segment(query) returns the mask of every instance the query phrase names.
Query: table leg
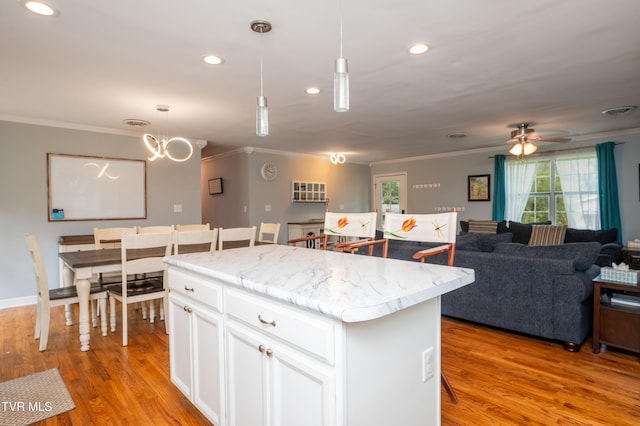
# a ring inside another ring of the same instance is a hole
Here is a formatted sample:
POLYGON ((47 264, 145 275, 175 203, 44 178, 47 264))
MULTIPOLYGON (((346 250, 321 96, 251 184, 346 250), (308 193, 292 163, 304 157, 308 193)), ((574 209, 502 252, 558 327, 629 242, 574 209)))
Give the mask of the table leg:
POLYGON ((80 335, 81 351, 88 351, 90 347, 89 345, 90 339, 89 307, 90 283, 89 279, 76 279, 76 285, 79 301, 79 329, 80 335))

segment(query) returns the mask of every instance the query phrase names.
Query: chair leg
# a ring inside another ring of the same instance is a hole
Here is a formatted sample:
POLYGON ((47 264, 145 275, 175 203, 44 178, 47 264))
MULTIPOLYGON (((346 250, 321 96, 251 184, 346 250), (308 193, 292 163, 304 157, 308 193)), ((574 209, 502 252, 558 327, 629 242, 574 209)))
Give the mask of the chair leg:
POLYGON ((128 316, 128 308, 127 304, 123 303, 122 304, 122 332, 123 346, 127 346, 128 344, 128 333, 127 335, 128 327, 128 322, 127 324, 128 316))
POLYGON ((41 311, 40 332, 40 339, 39 350, 44 351, 47 349, 48 337, 50 322, 50 309, 42 307, 41 311))
POLYGON ((107 315, 107 298, 105 297, 100 299, 99 298, 100 314, 101 322, 102 334, 103 336, 107 336, 108 332, 107 315))
MULTIPOLYGON (((159 311, 160 309, 159 315, 159 319, 162 321, 166 320, 165 319, 165 310, 164 303, 160 303, 159 311)), ((163 298, 162 300, 164 300, 163 298)))
POLYGON ((90 300, 91 313, 92 327, 95 328, 98 326, 98 309, 97 300, 92 300, 91 302, 90 300))
POLYGON ((145 321, 147 318, 147 307, 145 303, 143 302, 139 302, 139 306, 141 307, 142 313, 142 317, 145 321))
MULTIPOLYGON (((162 305, 164 312, 169 313, 168 304, 168 297, 165 293, 165 297, 162 300, 162 305)), ((169 334, 169 322, 168 318, 164 318, 165 320, 165 328, 166 334, 169 334)))
POLYGON ((116 301, 114 297, 113 296, 109 296, 110 306, 110 318, 111 332, 115 332, 116 330, 116 311, 115 307, 116 305, 116 301))
POLYGON ((443 385, 453 404, 457 404, 458 403, 458 399, 453 388, 446 377, 446 376, 443 371, 442 373, 441 371, 441 379, 442 385, 443 385))
POLYGON ((156 315, 155 310, 155 302, 154 300, 150 300, 149 303, 149 317, 150 323, 155 323, 155 319, 156 315))
POLYGON ((38 297, 38 301, 36 305, 36 317, 35 332, 34 339, 39 339, 41 334, 41 319, 42 315, 41 310, 42 309, 40 301, 38 297))

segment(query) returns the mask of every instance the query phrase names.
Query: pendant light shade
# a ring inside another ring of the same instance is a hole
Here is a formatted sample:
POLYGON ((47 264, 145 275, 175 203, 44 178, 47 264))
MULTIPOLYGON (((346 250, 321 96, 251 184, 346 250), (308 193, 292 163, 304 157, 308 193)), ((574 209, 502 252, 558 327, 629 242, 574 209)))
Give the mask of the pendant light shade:
POLYGON ((339 112, 347 112, 349 109, 349 85, 348 64, 347 59, 341 57, 337 59, 336 58, 334 72, 334 111, 339 112))
POLYGON ((256 136, 268 136, 269 131, 268 126, 268 114, 267 99, 264 95, 263 90, 264 86, 263 71, 263 57, 262 34, 270 31, 272 27, 270 23, 266 21, 259 21, 259 20, 251 22, 250 27, 255 32, 260 33, 260 94, 257 98, 256 115, 256 136))
POLYGON ((257 97, 256 118, 256 136, 268 136, 268 114, 267 101, 266 97, 261 95, 257 97))

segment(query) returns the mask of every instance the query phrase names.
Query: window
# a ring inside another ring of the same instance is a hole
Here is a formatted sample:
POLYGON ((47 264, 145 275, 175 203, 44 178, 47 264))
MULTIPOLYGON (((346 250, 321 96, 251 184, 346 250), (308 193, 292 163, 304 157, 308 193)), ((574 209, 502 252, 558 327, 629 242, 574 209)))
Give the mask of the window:
POLYGON ((534 160, 521 160, 512 162, 506 167, 507 177, 507 205, 508 219, 527 223, 549 221, 558 225, 566 225, 578 228, 600 229, 599 214, 597 158, 594 151, 534 160))

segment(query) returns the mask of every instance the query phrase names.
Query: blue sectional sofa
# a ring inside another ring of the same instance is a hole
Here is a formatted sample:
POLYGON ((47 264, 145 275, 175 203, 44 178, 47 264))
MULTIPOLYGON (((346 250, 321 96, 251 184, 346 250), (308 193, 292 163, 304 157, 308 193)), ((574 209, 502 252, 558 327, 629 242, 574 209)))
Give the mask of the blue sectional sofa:
MULTIPOLYGON (((599 242, 585 242, 571 243, 555 246, 530 246, 512 242, 513 234, 465 234, 458 235, 454 266, 475 269, 476 282, 442 296, 442 314, 453 317, 562 342, 566 350, 576 351, 590 331, 592 324, 592 300, 593 290, 592 279, 598 275, 600 267, 595 264, 602 246, 599 242)), ((424 243, 390 240, 388 257, 412 261, 412 254, 429 246, 424 243)), ((427 261, 440 264, 447 264, 446 254, 430 257, 427 261)))

